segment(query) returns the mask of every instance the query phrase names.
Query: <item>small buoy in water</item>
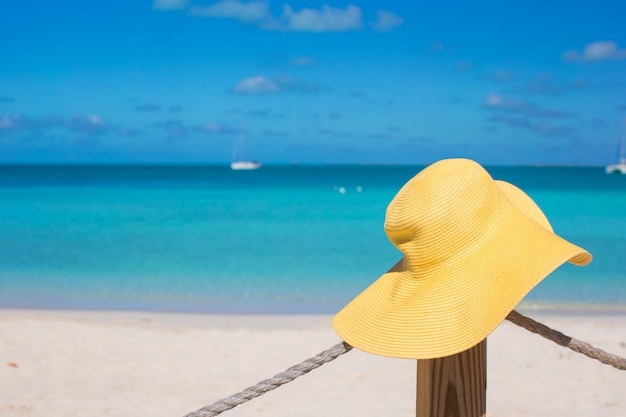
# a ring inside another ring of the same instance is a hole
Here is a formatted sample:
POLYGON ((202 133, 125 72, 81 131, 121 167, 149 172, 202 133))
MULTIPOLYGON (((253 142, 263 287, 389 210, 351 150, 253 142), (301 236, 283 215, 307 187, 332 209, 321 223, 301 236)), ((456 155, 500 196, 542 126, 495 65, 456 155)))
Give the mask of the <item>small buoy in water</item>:
POLYGON ((339 193, 341 194, 345 194, 346 192, 346 191, 344 187, 340 187, 339 189, 339 193))
POLYGON ((356 191, 360 193, 361 191, 362 193, 362 188, 361 186, 357 186, 356 189, 356 191))

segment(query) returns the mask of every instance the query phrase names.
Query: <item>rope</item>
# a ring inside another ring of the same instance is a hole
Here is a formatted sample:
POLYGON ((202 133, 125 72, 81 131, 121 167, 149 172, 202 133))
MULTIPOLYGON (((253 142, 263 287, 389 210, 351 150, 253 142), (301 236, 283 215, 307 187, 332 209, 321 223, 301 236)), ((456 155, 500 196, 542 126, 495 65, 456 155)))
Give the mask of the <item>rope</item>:
MULTIPOLYGON (((293 380, 337 358, 353 349, 351 345, 341 342, 311 358, 280 373, 240 392, 186 415, 184 417, 213 417, 246 402, 293 380)), ((626 359, 613 354, 608 353, 589 344, 567 336, 513 310, 506 318, 510 322, 560 345, 621 370, 626 370, 626 359)))
POLYGON ((514 310, 505 318, 515 324, 533 333, 535 333, 557 344, 568 348, 576 352, 621 370, 626 370, 626 359, 613 354, 608 353, 589 344, 565 335, 525 316, 514 310))
POLYGON ((188 414, 184 417, 213 417, 225 411, 235 407, 291 381, 319 367, 324 364, 333 360, 351 350, 352 346, 344 342, 341 342, 311 358, 310 358, 299 364, 291 367, 285 371, 274 376, 227 398, 218 401, 210 405, 188 414))

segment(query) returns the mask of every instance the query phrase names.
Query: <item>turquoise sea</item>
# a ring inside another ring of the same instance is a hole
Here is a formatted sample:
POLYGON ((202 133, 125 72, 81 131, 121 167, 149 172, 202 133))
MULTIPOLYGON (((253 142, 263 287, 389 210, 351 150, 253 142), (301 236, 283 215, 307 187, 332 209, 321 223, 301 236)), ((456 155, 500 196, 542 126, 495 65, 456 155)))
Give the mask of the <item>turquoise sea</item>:
MULTIPOLYGON (((404 183, 421 170, 422 166, 373 166, 265 167, 256 171, 233 171, 223 166, 0 166, 0 307, 23 308, 114 309, 189 312, 272 313, 334 313, 388 269, 401 257, 382 231, 386 206, 404 183)), ((544 307, 626 309, 626 176, 609 176, 600 168, 547 167, 486 167, 494 178, 507 180, 525 190, 541 206, 558 234, 592 252, 595 261, 583 268, 567 264, 558 269, 526 297, 524 304, 544 307)))

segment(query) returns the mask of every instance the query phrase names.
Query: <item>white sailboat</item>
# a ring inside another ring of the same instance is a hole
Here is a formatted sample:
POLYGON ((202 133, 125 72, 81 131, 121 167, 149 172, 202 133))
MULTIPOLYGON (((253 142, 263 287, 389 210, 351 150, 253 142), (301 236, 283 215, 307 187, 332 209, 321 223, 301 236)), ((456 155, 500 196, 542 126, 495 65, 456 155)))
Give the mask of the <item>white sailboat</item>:
POLYGON ((617 173, 626 174, 626 117, 622 121, 622 129, 620 149, 620 155, 619 162, 620 163, 606 166, 605 170, 607 174, 617 173))
POLYGON ((253 170, 261 168, 261 163, 256 161, 250 160, 246 160, 244 157, 244 142, 243 133, 241 133, 237 142, 234 148, 231 163, 230 165, 232 170, 253 170))

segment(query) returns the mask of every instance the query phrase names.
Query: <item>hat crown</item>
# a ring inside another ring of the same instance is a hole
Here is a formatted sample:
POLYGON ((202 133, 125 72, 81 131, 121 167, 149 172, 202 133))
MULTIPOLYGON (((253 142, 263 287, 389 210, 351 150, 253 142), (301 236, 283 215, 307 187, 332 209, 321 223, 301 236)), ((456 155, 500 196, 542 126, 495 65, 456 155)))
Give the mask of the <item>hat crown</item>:
POLYGON ((416 276, 426 267, 433 268, 454 258, 492 234, 498 227, 505 211, 509 208, 504 197, 489 174, 476 162, 465 159, 448 159, 433 164, 422 171, 405 185, 391 202, 386 213, 385 230, 390 240, 404 255, 405 268, 415 272, 416 276))
POLYGON ((403 259, 342 309, 333 319, 333 327, 344 341, 357 348, 371 353, 400 358, 429 359, 456 354, 477 344, 490 334, 530 290, 555 269, 568 260, 577 265, 585 265, 591 261, 591 254, 553 233, 545 215, 529 196, 512 184, 494 180, 479 164, 466 159, 442 160, 424 169, 403 187, 389 205, 385 222, 385 229, 391 242, 404 253, 403 259))

